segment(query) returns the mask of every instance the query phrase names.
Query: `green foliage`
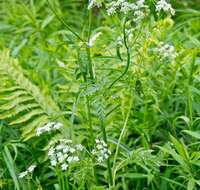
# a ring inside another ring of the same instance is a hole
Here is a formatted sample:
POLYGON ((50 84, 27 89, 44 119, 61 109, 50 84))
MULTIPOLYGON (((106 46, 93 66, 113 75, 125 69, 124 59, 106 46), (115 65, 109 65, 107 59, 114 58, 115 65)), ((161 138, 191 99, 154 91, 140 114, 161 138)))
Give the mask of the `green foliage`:
POLYGON ((200 11, 198 1, 171 1, 176 10, 176 14, 173 19, 164 13, 158 16, 155 10, 155 0, 147 0, 152 15, 136 25, 133 21, 133 15, 119 13, 109 16, 103 8, 95 8, 88 10, 88 2, 84 1, 44 0, 1 0, 0 5, 0 139, 0 190, 27 190, 31 189, 46 190, 86 189, 93 190, 110 189, 119 190, 140 189, 157 190, 200 190, 200 148, 199 144, 200 134, 200 87, 199 82, 200 46, 200 11), (47 153, 50 146, 49 141, 54 142, 62 138, 69 138, 75 143, 80 143, 85 146, 79 164, 72 164, 65 173, 50 164, 47 153), (98 163, 92 152, 97 138, 102 139, 108 144, 112 154, 106 162, 98 163), (61 122, 64 126, 60 131, 37 136, 35 131, 50 121, 61 122), (174 46, 177 53, 176 59, 172 59, 172 53, 166 58, 160 54, 162 45, 160 41, 174 46), (36 164, 34 172, 25 178, 19 178, 20 172, 25 170, 32 164, 36 164), (96 40, 92 41, 96 34, 96 40))

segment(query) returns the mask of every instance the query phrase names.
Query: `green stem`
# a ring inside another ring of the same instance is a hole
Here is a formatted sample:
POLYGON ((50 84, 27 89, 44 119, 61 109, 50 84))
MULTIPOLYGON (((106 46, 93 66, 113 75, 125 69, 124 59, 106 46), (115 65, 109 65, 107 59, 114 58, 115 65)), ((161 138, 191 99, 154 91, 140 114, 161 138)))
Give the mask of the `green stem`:
POLYGON ((90 49, 91 47, 88 46, 90 39, 91 35, 91 31, 92 27, 91 29, 92 18, 92 14, 91 10, 89 10, 88 17, 88 30, 89 28, 88 33, 88 39, 87 39, 88 41, 86 46, 86 50, 88 59, 88 66, 90 78, 94 83, 95 76, 94 78, 93 64, 92 66, 91 54, 90 49))
MULTIPOLYGON (((113 184, 113 181, 112 172, 110 158, 107 159, 107 164, 109 179, 109 186, 111 186, 112 188, 113 184)), ((103 138, 106 144, 107 144, 107 137, 105 128, 104 121, 103 119, 100 119, 101 125, 101 129, 103 134, 103 138)))
POLYGON ((49 1, 50 0, 47 0, 47 4, 48 3, 51 10, 59 21, 64 25, 67 30, 68 30, 75 36, 80 40, 83 42, 85 41, 79 36, 81 35, 78 34, 69 27, 68 24, 66 24, 64 20, 58 15, 56 11, 52 6, 49 1))
POLYGON ((108 88, 109 89, 113 87, 115 83, 121 79, 127 72, 129 68, 130 62, 130 48, 129 48, 127 43, 126 28, 126 22, 127 20, 125 19, 123 27, 123 39, 124 43, 127 53, 127 63, 124 71, 118 78, 114 80, 108 88))
POLYGON ((70 190, 68 178, 68 176, 66 176, 66 182, 67 190, 70 190))
POLYGON ((58 166, 56 166, 55 171, 56 169, 57 180, 58 178, 59 187, 62 188, 62 181, 60 179, 60 174, 58 166))
POLYGON ((90 47, 87 46, 86 49, 88 60, 88 66, 90 77, 90 79, 94 82, 95 77, 94 76, 93 67, 91 58, 90 47))
POLYGON ((88 44, 90 39, 91 34, 91 30, 92 16, 92 12, 90 8, 88 15, 88 30, 89 28, 88 35, 88 44))
MULTIPOLYGON (((128 120, 130 116, 132 105, 133 101, 133 97, 131 94, 130 104, 129 102, 130 108, 129 106, 128 112, 125 119, 123 127, 121 131, 117 145, 116 150, 114 157, 113 164, 113 174, 114 172, 115 165, 119 150, 119 146, 121 142, 122 138, 126 128, 128 120)), ((113 178, 113 184, 115 184, 115 178, 113 178)))
MULTIPOLYGON (((130 48, 127 41, 126 30, 126 20, 127 22, 126 17, 124 22, 123 29, 123 37, 124 45, 126 49, 127 53, 127 61, 125 69, 121 75, 111 83, 111 85, 107 88, 110 89, 111 89, 117 81, 118 81, 122 78, 124 77, 124 76, 128 71, 130 64, 130 48)), ((142 24, 139 31, 138 32, 132 44, 135 44, 136 42, 136 41, 140 35, 141 33, 142 27, 143 29, 143 24, 142 24)), ((120 60, 123 60, 121 57, 120 60)))
POLYGON ((86 96, 87 106, 87 112, 89 124, 90 131, 92 142, 93 144, 94 140, 94 137, 92 123, 91 115, 90 104, 89 98, 90 97, 86 96))
POLYGON ((190 128, 192 131, 193 115, 193 101, 192 94, 190 88, 192 86, 193 82, 193 75, 195 67, 196 52, 194 53, 193 54, 192 61, 190 69, 190 74, 188 80, 188 88, 187 92, 188 98, 188 108, 189 112, 190 124, 190 128))
MULTIPOLYGON (((65 182, 64 177, 62 173, 62 171, 60 172, 61 174, 61 178, 62 186, 62 190, 65 190, 65 182)), ((68 190, 68 188, 66 189, 68 190)))

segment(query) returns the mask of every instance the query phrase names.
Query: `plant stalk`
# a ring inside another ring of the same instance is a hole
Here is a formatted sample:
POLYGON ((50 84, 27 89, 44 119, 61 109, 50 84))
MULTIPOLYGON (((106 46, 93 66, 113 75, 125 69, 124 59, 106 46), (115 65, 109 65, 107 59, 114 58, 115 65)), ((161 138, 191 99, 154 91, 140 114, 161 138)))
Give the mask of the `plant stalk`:
MULTIPOLYGON (((109 179, 109 186, 111 186, 112 188, 113 184, 112 170, 111 167, 110 158, 107 159, 107 164, 109 179)), ((100 119, 101 125, 101 129, 103 134, 103 138, 106 144, 107 144, 107 137, 105 128, 104 121, 103 119, 100 119)))

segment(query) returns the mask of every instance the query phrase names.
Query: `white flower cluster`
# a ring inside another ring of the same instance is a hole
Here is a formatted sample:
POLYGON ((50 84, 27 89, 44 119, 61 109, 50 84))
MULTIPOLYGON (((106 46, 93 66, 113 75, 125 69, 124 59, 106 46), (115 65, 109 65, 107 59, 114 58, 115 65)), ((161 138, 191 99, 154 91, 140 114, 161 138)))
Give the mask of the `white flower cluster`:
POLYGON ((22 172, 19 174, 19 178, 23 178, 29 174, 31 174, 34 170, 36 167, 36 166, 37 165, 33 164, 29 166, 26 171, 22 172))
POLYGON ((170 13, 171 15, 175 15, 175 11, 172 7, 170 3, 166 2, 166 0, 159 0, 156 5, 156 11, 160 12, 163 11, 167 13, 170 13))
POLYGON ((81 151, 83 150, 83 146, 81 144, 73 145, 71 140, 63 139, 62 139, 57 142, 51 143, 51 146, 48 152, 48 155, 50 160, 51 166, 55 167, 56 166, 60 166, 63 171, 67 170, 70 164, 79 162, 80 160, 79 156, 78 156, 81 151))
POLYGON ((139 0, 134 3, 129 3, 128 1, 124 0, 118 0, 116 1, 112 1, 112 2, 108 4, 108 7, 107 11, 108 15, 112 15, 118 10, 120 10, 120 12, 127 14, 128 12, 133 11, 134 19, 135 22, 137 22, 143 19, 146 15, 148 11, 149 10, 147 5, 145 5, 145 0, 139 0))
POLYGON ((102 6, 103 0, 89 0, 88 10, 89 9, 90 9, 96 6, 97 8, 98 6, 98 8, 102 6))
MULTIPOLYGON (((127 14, 128 12, 132 11, 134 16, 134 21, 137 22, 144 18, 149 11, 149 9, 147 5, 145 5, 145 0, 138 0, 134 3, 131 3, 126 0, 115 0, 113 1, 108 1, 108 3, 106 3, 107 11, 107 12, 109 16, 115 14, 117 10, 118 10, 123 13, 127 14)), ((88 9, 90 9, 96 6, 99 7, 101 7, 103 3, 103 0, 90 0, 89 2, 88 9)))
POLYGON ((101 163, 105 160, 108 159, 111 154, 111 152, 108 148, 107 144, 102 140, 98 139, 95 140, 96 144, 96 147, 92 150, 92 154, 97 157, 97 161, 100 163, 101 163))
POLYGON ((165 44, 164 42, 160 42, 159 47, 155 49, 156 51, 157 53, 158 51, 159 56, 163 59, 168 59, 172 60, 176 58, 178 54, 177 54, 175 49, 173 45, 165 44))
POLYGON ((43 134, 43 133, 47 133, 58 130, 59 129, 64 126, 63 125, 63 124, 59 122, 50 122, 46 124, 42 127, 37 128, 36 131, 36 136, 39 136, 43 134))

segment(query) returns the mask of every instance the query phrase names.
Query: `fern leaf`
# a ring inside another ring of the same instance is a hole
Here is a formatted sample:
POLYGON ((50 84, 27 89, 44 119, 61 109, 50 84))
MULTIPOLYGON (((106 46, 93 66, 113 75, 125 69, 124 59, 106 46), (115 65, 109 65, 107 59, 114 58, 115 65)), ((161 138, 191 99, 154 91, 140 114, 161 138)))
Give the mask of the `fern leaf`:
MULTIPOLYGON (((49 95, 44 95, 38 87, 24 75, 24 71, 23 70, 16 59, 10 57, 8 51, 3 51, 0 55, 0 76, 1 80, 0 89, 0 120, 5 120, 10 126, 15 125, 20 126, 22 133, 22 139, 27 140, 34 136, 35 128, 39 127, 49 121, 48 120, 56 117, 61 111, 60 109, 54 101, 49 95)), ((68 122, 62 115, 60 119, 66 124, 68 124, 68 122)))

